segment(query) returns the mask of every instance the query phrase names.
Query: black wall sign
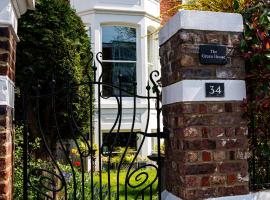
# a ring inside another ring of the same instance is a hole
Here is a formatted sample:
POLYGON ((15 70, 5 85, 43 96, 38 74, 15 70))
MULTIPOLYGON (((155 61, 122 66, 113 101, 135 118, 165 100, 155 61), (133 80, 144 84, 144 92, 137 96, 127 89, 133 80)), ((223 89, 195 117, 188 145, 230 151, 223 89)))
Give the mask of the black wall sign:
POLYGON ((214 45, 200 45, 199 48, 200 63, 203 64, 211 64, 226 65, 227 63, 226 50, 226 46, 214 45))
POLYGON ((224 83, 205 83, 206 93, 206 97, 224 97, 225 95, 224 88, 225 90, 224 85, 224 83))

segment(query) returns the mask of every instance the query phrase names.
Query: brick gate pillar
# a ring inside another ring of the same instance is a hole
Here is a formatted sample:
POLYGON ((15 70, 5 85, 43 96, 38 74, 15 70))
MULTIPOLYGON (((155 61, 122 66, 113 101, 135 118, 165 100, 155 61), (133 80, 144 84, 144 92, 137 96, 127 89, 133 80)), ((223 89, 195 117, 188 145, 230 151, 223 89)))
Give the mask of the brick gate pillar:
POLYGON ((249 192, 248 183, 248 167, 247 158, 248 152, 247 123, 243 116, 242 101, 246 96, 245 79, 245 63, 240 51, 240 45, 243 29, 243 20, 241 15, 236 14, 194 11, 179 11, 161 30, 159 35, 161 63, 162 67, 163 107, 164 126, 170 131, 170 135, 166 142, 166 156, 165 160, 166 176, 166 189, 173 194, 186 200, 201 199, 205 198, 246 194, 249 192))
POLYGON ((21 0, 17 1, 9 0, 0 0, 0 200, 9 200, 13 199, 12 195, 13 189, 13 165, 14 143, 14 128, 13 124, 14 106, 14 93, 15 71, 16 49, 16 44, 19 40, 17 33, 17 27, 18 19, 27 9, 34 8, 34 0, 21 0))

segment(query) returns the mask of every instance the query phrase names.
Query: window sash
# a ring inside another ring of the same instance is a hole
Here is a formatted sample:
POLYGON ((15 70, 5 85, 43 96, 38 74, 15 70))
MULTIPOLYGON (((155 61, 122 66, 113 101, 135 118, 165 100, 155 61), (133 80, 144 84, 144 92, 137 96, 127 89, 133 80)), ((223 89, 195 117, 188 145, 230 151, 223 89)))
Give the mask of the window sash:
POLYGON ((102 62, 107 63, 137 63, 137 61, 133 61, 119 60, 102 60, 102 62))

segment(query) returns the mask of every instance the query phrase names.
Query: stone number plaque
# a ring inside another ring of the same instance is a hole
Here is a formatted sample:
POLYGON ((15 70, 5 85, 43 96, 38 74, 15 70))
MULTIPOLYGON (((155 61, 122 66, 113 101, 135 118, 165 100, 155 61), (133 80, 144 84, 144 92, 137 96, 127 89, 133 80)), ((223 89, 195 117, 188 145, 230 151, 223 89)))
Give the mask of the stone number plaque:
POLYGON ((200 63, 203 64, 210 64, 225 65, 227 64, 226 47, 227 46, 215 45, 200 45, 199 47, 199 51, 200 63))
POLYGON ((225 91, 224 93, 225 86, 224 88, 224 83, 205 83, 206 93, 206 97, 225 97, 225 91))

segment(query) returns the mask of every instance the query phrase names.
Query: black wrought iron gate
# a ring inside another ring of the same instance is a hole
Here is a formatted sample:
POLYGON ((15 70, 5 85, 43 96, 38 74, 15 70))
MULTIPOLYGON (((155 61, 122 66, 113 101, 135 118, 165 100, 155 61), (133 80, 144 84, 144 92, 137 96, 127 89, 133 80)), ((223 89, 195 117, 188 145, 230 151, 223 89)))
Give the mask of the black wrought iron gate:
POLYGON ((123 77, 120 71, 117 84, 113 85, 102 81, 103 73, 98 77, 96 63, 102 68, 101 53, 98 53, 90 62, 92 67, 84 69, 85 76, 80 80, 70 80, 70 75, 63 75, 59 83, 55 74, 49 83, 41 83, 35 79, 35 74, 30 68, 27 72, 27 83, 23 92, 24 122, 24 145, 23 149, 24 171, 23 196, 25 200, 32 199, 72 199, 84 200, 144 199, 161 199, 161 171, 160 167, 161 161, 161 136, 160 117, 161 113, 160 98, 160 93, 158 81, 159 71, 153 71, 145 91, 146 95, 142 96, 137 94, 137 84, 128 82, 127 77, 123 77), (107 100, 113 101, 115 106, 112 110, 113 125, 104 134, 102 118, 103 101, 107 100), (137 106, 138 102, 144 103, 146 116, 143 129, 138 131, 136 127, 138 110, 137 106), (155 145, 154 152, 150 159, 141 156, 143 145, 150 138, 155 145), (130 128, 122 131, 125 102, 127 96, 129 100, 127 105, 132 112, 132 117, 129 122, 130 128), (156 124, 156 133, 149 131, 149 122, 156 124), (151 118, 153 111, 155 118, 151 118))

